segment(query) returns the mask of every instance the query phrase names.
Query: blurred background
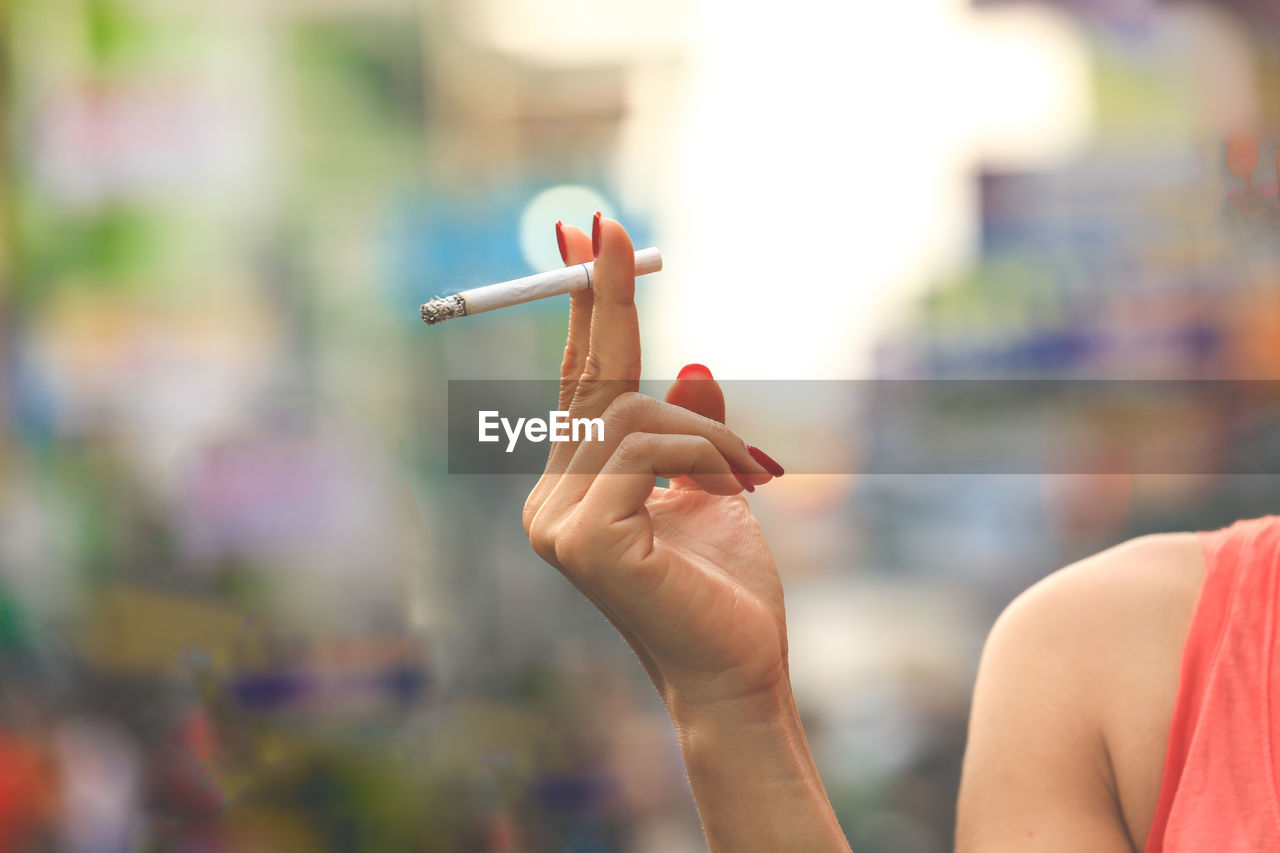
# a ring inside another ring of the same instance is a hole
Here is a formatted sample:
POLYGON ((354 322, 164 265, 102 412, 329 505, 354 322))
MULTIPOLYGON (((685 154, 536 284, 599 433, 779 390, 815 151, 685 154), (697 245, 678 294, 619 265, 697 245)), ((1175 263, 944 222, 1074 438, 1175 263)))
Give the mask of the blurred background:
MULTIPOLYGON (((533 477, 449 476, 443 434, 448 379, 554 378, 564 340, 565 297, 426 329, 417 309, 429 297, 557 266, 554 221, 586 226, 599 208, 663 251, 666 270, 638 284, 647 376, 660 379, 697 360, 723 379, 1280 378, 1279 29, 1269 1, 1167 4, 1141 0, 1042 3, 911 0, 871 4, 541 0, 5 0, 0 22, 0 851, 689 851, 705 849, 672 729, 639 665, 605 620, 527 547, 519 517, 533 477)), ((995 617, 1019 590, 1065 564, 1142 532, 1214 528, 1275 509, 1280 490, 1273 476, 1136 476, 1120 471, 1084 476, 789 476, 752 496, 787 585, 793 681, 827 789, 857 853, 949 851, 970 691, 981 644, 995 617)), ((848 454, 863 425, 847 412, 734 410, 729 416, 786 466, 789 450, 848 454)), ((1224 421, 1189 404, 1187 430, 1225 430, 1224 421)))

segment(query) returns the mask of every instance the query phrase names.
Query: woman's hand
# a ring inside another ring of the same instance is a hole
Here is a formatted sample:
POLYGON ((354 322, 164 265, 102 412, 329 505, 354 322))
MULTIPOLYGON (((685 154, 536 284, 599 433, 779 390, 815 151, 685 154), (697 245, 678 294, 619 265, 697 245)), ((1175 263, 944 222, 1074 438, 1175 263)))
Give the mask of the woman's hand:
POLYGON ((741 492, 783 473, 777 464, 724 426, 723 396, 709 372, 685 370, 662 402, 639 395, 640 345, 634 294, 633 248, 623 227, 596 214, 591 241, 578 229, 557 227, 562 256, 569 265, 596 257, 593 288, 573 294, 558 408, 576 418, 604 418, 604 440, 553 444, 545 473, 526 501, 523 523, 536 552, 566 575, 613 623, 636 652, 662 696, 675 725, 710 851, 848 851, 808 748, 787 675, 787 644, 781 585, 772 556, 741 492), (654 488, 658 476, 672 478, 671 489, 654 488))
POLYGON ((668 706, 715 704, 773 690, 786 681, 787 650, 782 592, 773 558, 741 492, 767 482, 773 474, 754 457, 758 454, 779 474, 782 470, 723 425, 723 396, 708 371, 685 370, 662 402, 636 393, 640 372, 640 337, 635 305, 632 243, 622 226, 597 214, 591 240, 577 228, 556 226, 566 264, 596 260, 593 288, 573 293, 558 408, 577 418, 604 418, 604 441, 553 444, 545 472, 525 503, 524 527, 536 552, 557 568, 605 614, 634 649, 668 706), (672 488, 654 488, 658 476, 672 478, 672 488))

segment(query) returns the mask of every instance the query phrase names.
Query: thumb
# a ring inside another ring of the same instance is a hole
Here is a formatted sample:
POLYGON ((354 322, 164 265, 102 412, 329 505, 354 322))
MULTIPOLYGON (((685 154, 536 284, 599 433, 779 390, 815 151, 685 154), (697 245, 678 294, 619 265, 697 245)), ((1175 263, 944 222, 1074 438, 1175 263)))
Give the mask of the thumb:
POLYGON ((691 363, 681 369, 676 380, 669 389, 665 397, 666 402, 679 406, 721 423, 725 423, 725 404, 723 392, 707 367, 701 364, 691 363))
MULTIPOLYGON (((723 391, 706 366, 698 363, 690 363, 681 369, 676 380, 667 391, 665 398, 667 403, 679 406, 721 423, 725 423, 725 404, 723 391)), ((670 479, 671 488, 679 489, 696 488, 696 484, 684 476, 670 479)))

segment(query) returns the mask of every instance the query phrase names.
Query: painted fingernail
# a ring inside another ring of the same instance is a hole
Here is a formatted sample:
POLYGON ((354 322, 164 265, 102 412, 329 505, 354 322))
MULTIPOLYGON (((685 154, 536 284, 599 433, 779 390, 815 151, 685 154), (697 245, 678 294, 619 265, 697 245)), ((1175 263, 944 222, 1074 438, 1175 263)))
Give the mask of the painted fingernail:
POLYGON ((559 251, 563 263, 568 264, 566 240, 563 231, 563 226, 562 221, 557 220, 555 228, 559 251))
POLYGON ((764 452, 755 446, 748 445, 747 449, 749 453, 757 462, 774 476, 779 477, 783 475, 786 471, 781 466, 764 452))
POLYGON ((600 234, 602 215, 602 211, 596 211, 594 215, 593 221, 592 240, 593 256, 598 257, 600 249, 600 234))
POLYGON ((732 465, 730 467, 733 474, 745 491, 750 492, 755 492, 755 487, 750 482, 748 478, 732 465))
POLYGON ((711 372, 706 366, 698 363, 691 363, 684 366, 677 375, 677 380, 708 380, 713 379, 711 372))

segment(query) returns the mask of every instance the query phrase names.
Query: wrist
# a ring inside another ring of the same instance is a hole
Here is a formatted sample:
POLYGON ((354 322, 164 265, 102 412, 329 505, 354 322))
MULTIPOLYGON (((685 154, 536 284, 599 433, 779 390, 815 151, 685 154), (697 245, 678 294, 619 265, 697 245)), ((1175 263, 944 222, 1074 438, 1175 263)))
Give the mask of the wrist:
POLYGON ((808 745, 788 678, 783 678, 771 687, 708 703, 700 692, 691 699, 675 690, 666 696, 668 709, 675 726, 710 851, 840 851, 846 853, 849 849, 830 806, 808 745))
POLYGON ((687 727, 711 727, 728 730, 740 727, 757 727, 774 724, 793 718, 798 719, 798 713, 789 679, 784 673, 780 678, 746 688, 721 689, 716 686, 703 684, 696 687, 670 687, 664 692, 663 699, 672 720, 678 730, 687 727))
POLYGON ((794 706, 786 658, 784 654, 769 662, 756 662, 711 673, 668 669, 664 670, 659 692, 673 720, 678 723, 683 718, 691 716, 749 718, 777 711, 780 706, 794 706))
POLYGON ((691 777, 722 763, 728 754, 737 754, 740 762, 751 766, 750 780, 768 787, 778 782, 793 782, 814 772, 812 761, 798 710, 788 681, 783 681, 769 689, 714 702, 684 702, 678 695, 668 702, 668 710, 675 728, 691 777))

